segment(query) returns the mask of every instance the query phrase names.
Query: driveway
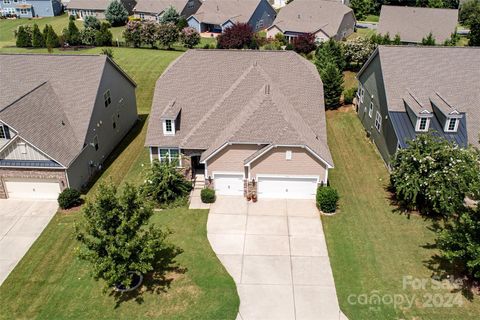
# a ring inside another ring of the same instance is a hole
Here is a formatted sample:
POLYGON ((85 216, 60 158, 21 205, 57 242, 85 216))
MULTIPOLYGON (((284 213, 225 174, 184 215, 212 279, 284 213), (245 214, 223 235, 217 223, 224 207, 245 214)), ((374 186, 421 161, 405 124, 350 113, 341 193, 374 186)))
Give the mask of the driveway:
POLYGON ((0 286, 9 274, 26 253, 47 225, 58 209, 58 205, 56 201, 49 201, 9 200, 1 200, 0 201, 0 286))
POLYGON ((339 308, 334 282, 320 218, 313 200, 260 200, 256 203, 248 202, 243 197, 219 197, 211 207, 207 226, 208 238, 213 249, 236 283, 241 303, 237 319, 248 320, 257 319, 261 320, 316 319, 345 319, 339 308))

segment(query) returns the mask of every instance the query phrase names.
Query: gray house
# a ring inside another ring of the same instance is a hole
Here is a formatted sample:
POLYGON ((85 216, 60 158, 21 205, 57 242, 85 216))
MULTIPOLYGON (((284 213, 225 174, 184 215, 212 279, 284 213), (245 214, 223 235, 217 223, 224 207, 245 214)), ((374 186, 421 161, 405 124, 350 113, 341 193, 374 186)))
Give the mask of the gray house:
POLYGON ((201 0, 137 0, 137 4, 133 10, 134 14, 134 17, 143 20, 151 20, 158 21, 166 9, 171 6, 175 8, 178 13, 182 16, 186 18, 190 17, 192 14, 196 13, 202 4, 201 0))
POLYGON ((289 42, 300 35, 311 34, 315 35, 317 42, 325 41, 331 38, 337 40, 341 40, 354 32, 356 21, 355 16, 352 9, 340 2, 332 1, 310 0, 295 0, 284 7, 278 14, 272 26, 267 29, 267 37, 273 37, 279 33, 283 34, 289 42))
POLYGON ((62 5, 60 0, 2 0, 0 3, 0 15, 8 16, 12 16, 14 15, 21 18, 43 17, 47 17, 59 15, 62 11, 62 5))
POLYGON ((195 28, 199 33, 207 32, 215 34, 220 34, 225 29, 237 23, 248 23, 254 31, 259 31, 268 28, 273 22, 276 16, 276 11, 267 0, 207 0, 202 5, 198 11, 187 19, 189 26, 195 28))
POLYGON ((85 186, 96 172, 101 169, 104 161, 137 121, 135 90, 136 85, 126 73, 106 56, 78 55, 1 54, 0 61, 2 92, 0 99, 0 198, 23 198, 56 199, 60 191, 67 187, 79 189, 85 186))
POLYGON ((479 147, 480 117, 480 48, 462 47, 387 46, 379 46, 357 75, 359 86, 355 104, 358 115, 368 135, 375 144, 387 165, 398 148, 405 148, 409 140, 414 139, 420 133, 430 132, 443 137, 463 147, 469 144, 479 147))
MULTIPOLYGON (((105 12, 108 6, 113 0, 72 0, 67 3, 67 11, 69 15, 72 15, 82 19, 87 16, 94 16, 100 19, 105 19, 105 12)), ((131 15, 136 4, 136 0, 119 0, 127 10, 131 15)))

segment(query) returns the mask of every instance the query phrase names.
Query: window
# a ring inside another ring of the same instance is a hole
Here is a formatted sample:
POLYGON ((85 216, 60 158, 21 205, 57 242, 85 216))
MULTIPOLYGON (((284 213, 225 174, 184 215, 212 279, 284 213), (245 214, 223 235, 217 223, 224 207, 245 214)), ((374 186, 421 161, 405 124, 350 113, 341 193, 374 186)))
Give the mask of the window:
POLYGON ((104 99, 105 107, 108 107, 111 103, 111 99, 110 90, 107 90, 104 94, 104 99))
POLYGON ((262 18, 261 20, 259 20, 256 24, 256 28, 257 30, 263 28, 264 24, 264 22, 262 18))
POLYGON ((363 104, 364 100, 364 96, 365 90, 363 86, 361 86, 360 91, 360 100, 363 104))
POLYGON ((26 143, 22 142, 21 141, 18 145, 19 149, 22 154, 26 154, 27 152, 27 148, 26 143))
POLYGON ((162 162, 166 161, 170 163, 174 163, 178 166, 180 166, 180 154, 179 149, 159 149, 159 156, 160 162, 162 162))
POLYGON ((28 9, 20 9, 20 14, 24 14, 22 15, 28 14, 28 9))
POLYGON ((371 102, 369 108, 368 114, 370 118, 372 118, 373 112, 373 102, 371 102))
POLYGON ((187 5, 188 6, 186 7, 190 9, 194 7, 194 1, 188 1, 187 5))
POLYGON ((165 124, 166 132, 172 132, 172 120, 165 120, 165 124))
POLYGON ((93 141, 93 145, 96 151, 99 149, 98 140, 98 136, 94 136, 93 141))
POLYGON ((447 132, 456 132, 458 128, 459 120, 460 119, 454 118, 450 118, 447 120, 447 124, 445 130, 447 132))
POLYGON ((144 21, 145 17, 144 13, 140 13, 139 16, 142 21, 143 19, 144 21))
POLYGON ((6 131, 3 125, 0 125, 0 139, 7 139, 6 131))
POLYGON ((6 4, 10 4, 10 0, 3 0, 3 3, 6 4))
POLYGON ((287 150, 286 153, 286 160, 292 160, 292 152, 291 150, 287 150))
POLYGON ((117 126, 116 121, 116 116, 114 115, 112 115, 112 125, 113 129, 116 129, 117 126))
POLYGON ((381 128, 382 118, 381 114, 377 111, 376 114, 375 122, 375 126, 378 132, 380 132, 381 128))
POLYGON ((423 132, 428 131, 429 119, 425 117, 419 117, 417 121, 417 126, 416 131, 421 131, 423 132))

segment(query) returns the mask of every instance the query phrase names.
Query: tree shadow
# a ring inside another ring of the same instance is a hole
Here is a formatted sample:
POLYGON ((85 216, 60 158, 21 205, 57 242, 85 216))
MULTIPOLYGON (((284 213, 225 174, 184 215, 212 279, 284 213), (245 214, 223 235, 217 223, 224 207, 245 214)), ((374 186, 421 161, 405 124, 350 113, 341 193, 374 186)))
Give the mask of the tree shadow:
POLYGON ((154 266, 154 270, 144 275, 143 281, 139 288, 129 292, 121 292, 114 290, 110 292, 109 296, 113 297, 115 301, 115 309, 121 306, 122 303, 133 301, 139 304, 144 303, 144 294, 150 293, 151 294, 160 294, 165 293, 170 289, 172 282, 180 276, 188 271, 187 268, 182 267, 176 262, 176 257, 181 254, 183 250, 171 245, 162 250, 157 261, 154 266))

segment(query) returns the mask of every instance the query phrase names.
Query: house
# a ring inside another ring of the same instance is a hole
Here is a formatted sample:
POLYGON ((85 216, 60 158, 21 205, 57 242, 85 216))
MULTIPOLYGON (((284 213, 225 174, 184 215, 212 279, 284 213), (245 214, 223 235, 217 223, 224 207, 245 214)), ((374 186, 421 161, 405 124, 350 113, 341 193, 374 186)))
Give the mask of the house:
POLYGON ((219 34, 225 29, 237 23, 248 23, 254 31, 258 31, 266 29, 271 25, 275 18, 276 12, 267 0, 206 0, 202 5, 198 11, 187 19, 189 26, 195 28, 199 33, 207 32, 219 34))
POLYGON ((173 6, 180 15, 186 18, 191 16, 193 14, 199 9, 202 4, 201 0, 138 0, 136 5, 133 10, 134 14, 134 17, 143 20, 151 20, 158 21, 160 16, 164 13, 165 10, 171 6, 173 6))
POLYGON ((248 191, 256 192, 260 198, 299 198, 314 199, 317 186, 328 183, 328 170, 334 166, 327 143, 322 81, 314 65, 292 51, 195 50, 189 50, 174 62, 157 81, 147 133, 146 144, 150 151, 151 160, 174 161, 188 177, 204 179, 212 185, 219 195, 246 195, 248 191))
POLYGON ((60 0, 2 0, 0 3, 0 15, 7 16, 14 16, 22 18, 45 17, 49 17, 59 15, 62 11, 62 5, 60 0))
POLYGON ((398 34, 404 43, 421 43, 423 38, 427 37, 431 32, 437 44, 442 44, 451 37, 451 34, 456 32, 456 28, 458 19, 458 9, 447 9, 415 7, 408 7, 392 6, 382 5, 378 26, 378 33, 384 35, 388 34, 392 37, 398 34))
POLYGON ((443 137, 463 147, 469 144, 479 147, 480 115, 480 48, 464 47, 385 46, 379 46, 357 75, 359 83, 356 106, 359 117, 368 134, 377 147, 387 165, 398 148, 405 148, 409 140, 414 139, 419 133, 430 132, 443 137))
MULTIPOLYGON (((278 9, 283 7, 286 6, 287 2, 287 0, 270 0, 270 2, 274 8, 278 9)), ((348 0, 327 0, 330 1, 335 1, 341 3, 345 5, 349 5, 350 3, 350 1, 348 0)))
POLYGON ((105 160, 129 131, 137 120, 135 90, 136 84, 121 68, 105 55, 53 55, 31 54, 0 54, 0 83, 2 83, 2 95, 0 95, 0 198, 23 198, 56 199, 60 191, 67 187, 82 189, 101 168, 105 160))
MULTIPOLYGON (((105 19, 105 12, 109 4, 114 0, 71 0, 67 5, 67 11, 69 15, 73 15, 82 20, 87 16, 94 16, 100 19, 105 19)), ((121 2, 128 12, 131 15, 136 4, 136 0, 117 0, 121 2)))
POLYGON ((340 2, 332 1, 308 0, 295 0, 280 10, 272 26, 267 29, 267 37, 273 37, 279 33, 283 34, 289 42, 300 35, 311 34, 315 35, 317 42, 321 42, 332 38, 336 40, 341 40, 354 32, 356 22, 353 10, 340 2))

